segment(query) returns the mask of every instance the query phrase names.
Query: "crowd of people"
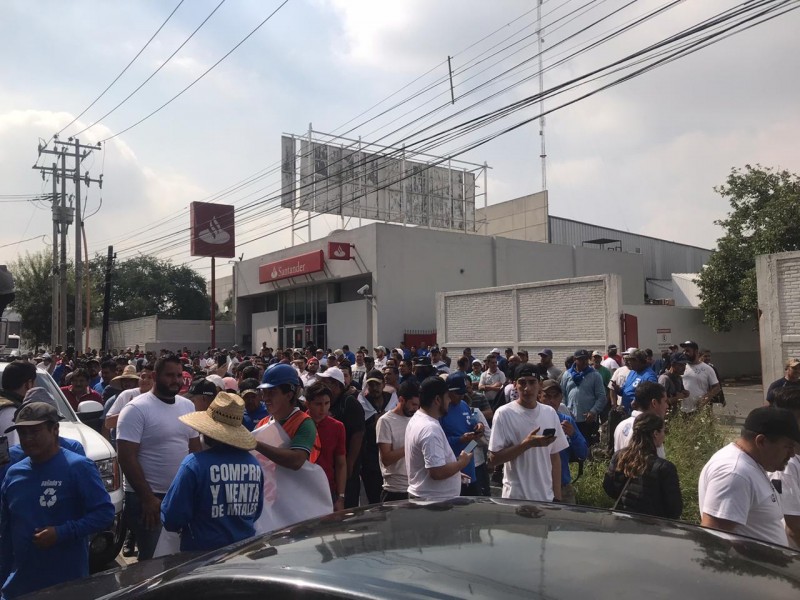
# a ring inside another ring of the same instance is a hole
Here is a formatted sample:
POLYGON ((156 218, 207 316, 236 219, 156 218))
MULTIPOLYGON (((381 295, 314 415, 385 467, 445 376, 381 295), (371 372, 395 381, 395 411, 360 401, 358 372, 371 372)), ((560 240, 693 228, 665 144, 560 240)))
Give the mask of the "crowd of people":
MULTIPOLYGON (((497 349, 475 358, 470 347, 451 358, 446 348, 428 346, 325 351, 314 347, 275 350, 264 345, 257 353, 229 350, 143 352, 137 347, 103 356, 78 356, 70 349, 19 360, 4 368, 0 398, 0 427, 8 434, 15 463, 6 470, 0 494, 0 571, 7 598, 49 584, 29 569, 55 550, 72 558, 70 578, 86 575, 86 536, 107 526, 114 513, 108 495, 79 447, 58 435, 58 403, 35 384, 36 368, 50 372, 74 410, 88 400, 103 405, 102 433, 116 446, 124 480, 124 518, 128 531, 123 553, 145 561, 155 555, 162 529, 179 533, 181 550, 211 550, 254 535, 255 524, 264 509, 264 474, 256 454, 291 472, 315 463, 327 476, 331 510, 393 500, 445 501, 457 496, 490 496, 495 484, 503 498, 576 503, 570 464, 586 460, 593 446, 614 450, 602 485, 618 509, 668 518, 679 518, 684 507, 676 468, 666 453, 664 443, 669 419, 690 419, 724 397, 710 353, 691 340, 665 350, 657 359, 650 350, 610 346, 603 351, 578 349, 556 366, 552 349, 542 348, 535 363, 526 350, 497 349), (288 442, 270 446, 252 433, 268 426, 279 427, 288 442), (57 495, 63 512, 49 510, 57 495)), ((770 404, 748 415, 741 437, 712 456, 698 481, 702 524, 786 545, 800 541, 800 463, 793 453, 800 440, 800 361, 788 361, 785 383, 770 386, 770 404)))

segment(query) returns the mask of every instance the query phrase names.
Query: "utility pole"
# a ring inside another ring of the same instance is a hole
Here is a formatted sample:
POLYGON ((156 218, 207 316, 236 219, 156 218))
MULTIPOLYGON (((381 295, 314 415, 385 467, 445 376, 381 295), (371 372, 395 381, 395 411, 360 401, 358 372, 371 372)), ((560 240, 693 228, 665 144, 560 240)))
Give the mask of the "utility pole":
POLYGON ((53 188, 52 195, 52 221, 53 225, 52 248, 52 263, 51 267, 52 283, 51 326, 51 334, 50 341, 51 349, 53 349, 60 343, 58 340, 58 326, 59 314, 58 305, 60 292, 58 274, 58 235, 60 220, 60 212, 58 209, 58 194, 57 185, 58 179, 56 175, 57 163, 53 162, 51 168, 53 188))
POLYGON ((541 11, 543 0, 538 0, 537 7, 538 44, 539 92, 540 97, 539 106, 540 113, 539 122, 540 145, 541 145, 540 153, 542 176, 542 190, 547 190, 546 171, 546 162, 545 123, 543 98, 544 86, 543 59, 543 43, 541 11))
POLYGON ((103 352, 107 352, 109 348, 108 339, 112 285, 112 275, 113 263, 115 256, 112 246, 108 246, 108 250, 106 266, 104 298, 102 327, 101 348, 103 352))
MULTIPOLYGON (((60 320, 59 343, 66 345, 66 297, 67 293, 66 276, 66 221, 67 217, 66 196, 66 177, 70 173, 75 187, 75 305, 74 318, 74 347, 78 353, 86 350, 83 339, 83 270, 82 253, 83 225, 81 201, 81 180, 88 187, 91 182, 97 182, 102 190, 102 173, 98 179, 91 179, 88 172, 81 178, 80 167, 83 160, 94 150, 101 150, 101 145, 82 145, 78 139, 69 138, 67 142, 62 142, 54 135, 55 142, 52 150, 42 146, 38 147, 39 154, 53 154, 61 157, 61 178, 62 188, 60 226, 61 224, 61 253, 59 269, 59 281, 60 293, 59 306, 60 320), (75 161, 72 169, 66 169, 66 160, 68 151, 75 161)), ((34 168, 44 172, 49 168, 34 166, 34 168)))

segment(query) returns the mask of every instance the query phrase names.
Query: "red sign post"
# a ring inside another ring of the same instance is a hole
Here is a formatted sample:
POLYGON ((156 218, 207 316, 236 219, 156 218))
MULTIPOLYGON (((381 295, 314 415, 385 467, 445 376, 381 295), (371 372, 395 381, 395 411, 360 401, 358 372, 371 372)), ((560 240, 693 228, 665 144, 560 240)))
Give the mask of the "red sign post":
POLYGON ((215 331, 216 311, 215 282, 215 257, 233 258, 235 254, 234 206, 199 202, 193 202, 190 206, 190 225, 191 229, 190 242, 191 255, 211 257, 211 347, 216 348, 216 335, 215 331))
POLYGON ((322 250, 316 251, 278 261, 259 266, 259 283, 268 283, 321 271, 324 269, 324 258, 322 250))

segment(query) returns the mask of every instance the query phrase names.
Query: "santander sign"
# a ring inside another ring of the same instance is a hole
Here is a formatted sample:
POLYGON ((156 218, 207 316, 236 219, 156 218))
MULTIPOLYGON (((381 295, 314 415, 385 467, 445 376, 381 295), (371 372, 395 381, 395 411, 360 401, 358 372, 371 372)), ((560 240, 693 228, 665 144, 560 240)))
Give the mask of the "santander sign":
POLYGON ((262 265, 259 268, 259 283, 268 283, 321 271, 324 269, 324 259, 322 250, 319 250, 305 254, 262 265))

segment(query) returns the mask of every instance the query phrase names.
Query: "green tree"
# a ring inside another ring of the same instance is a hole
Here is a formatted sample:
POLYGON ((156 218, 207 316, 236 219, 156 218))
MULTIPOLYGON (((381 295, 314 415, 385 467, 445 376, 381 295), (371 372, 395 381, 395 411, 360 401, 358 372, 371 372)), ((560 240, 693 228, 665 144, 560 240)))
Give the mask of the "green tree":
POLYGON ((52 285, 52 256, 47 250, 32 254, 27 253, 9 266, 10 271, 14 278, 16 291, 14 300, 11 306, 20 316, 22 320, 22 334, 25 339, 33 343, 33 347, 39 347, 44 341, 50 341, 52 285))
POLYGON ((705 322, 716 331, 728 331, 736 324, 757 317, 757 301, 755 267, 755 257, 759 255, 800 249, 800 221, 797 216, 800 205, 800 177, 790 171, 747 165, 743 169, 733 168, 725 184, 714 190, 729 201, 732 209, 726 218, 715 222, 726 230, 718 242, 718 247, 697 279, 705 322))
POLYGON ((139 256, 115 264, 112 285, 112 296, 110 318, 114 320, 123 320, 153 315, 165 318, 184 319, 209 319, 210 300, 206 292, 206 283, 203 277, 189 267, 182 265, 176 266, 167 261, 150 256, 139 256))

